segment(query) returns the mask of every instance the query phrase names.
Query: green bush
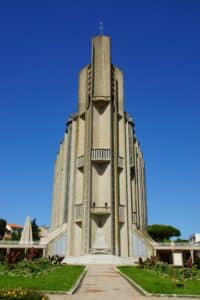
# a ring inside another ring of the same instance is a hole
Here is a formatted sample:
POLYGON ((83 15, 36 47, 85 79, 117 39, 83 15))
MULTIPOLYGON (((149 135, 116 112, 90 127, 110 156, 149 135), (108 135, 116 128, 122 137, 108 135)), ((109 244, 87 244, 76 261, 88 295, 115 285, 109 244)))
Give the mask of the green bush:
POLYGON ((169 267, 168 264, 160 261, 158 262, 157 262, 155 266, 155 270, 162 275, 168 275, 169 271, 169 267))
POLYGON ((27 290, 25 289, 18 288, 16 289, 4 290, 0 290, 0 299, 3 300, 14 300, 12 299, 21 300, 47 300, 48 298, 48 297, 41 293, 36 291, 27 290))
POLYGON ((199 268, 200 270, 200 257, 198 256, 196 257, 195 258, 195 262, 194 262, 198 270, 199 268))
POLYGON ((6 249, 0 249, 0 262, 4 262, 6 254, 6 249))
POLYGON ((6 253, 5 260, 5 262, 8 268, 10 269, 14 268, 17 263, 18 262, 22 260, 23 258, 24 260, 24 254, 22 249, 10 249, 10 251, 6 253))
POLYGON ((26 257, 28 260, 33 260, 38 259, 42 257, 42 251, 41 249, 31 248, 27 250, 26 257))
POLYGON ((144 264, 144 267, 147 271, 152 272, 162 277, 171 278, 175 278, 180 281, 182 280, 186 280, 184 281, 195 279, 200 280, 200 272, 196 263, 196 266, 187 268, 177 267, 175 267, 164 262, 158 261, 157 260, 155 264, 152 264, 152 260, 151 259, 147 259, 144 264))

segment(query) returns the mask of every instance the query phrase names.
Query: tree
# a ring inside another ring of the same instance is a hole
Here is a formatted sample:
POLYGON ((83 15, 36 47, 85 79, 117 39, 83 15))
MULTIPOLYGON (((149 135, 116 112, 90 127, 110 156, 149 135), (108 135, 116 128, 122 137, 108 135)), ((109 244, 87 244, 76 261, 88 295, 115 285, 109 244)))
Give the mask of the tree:
POLYGON ((33 239, 34 241, 38 241, 40 239, 39 234, 39 230, 40 232, 39 227, 36 222, 36 218, 35 218, 31 221, 32 231, 33 239))
POLYGON ((6 227, 7 223, 6 220, 2 219, 0 219, 0 240, 2 240, 6 231, 6 227))
POLYGON ((16 231, 12 232, 12 234, 11 239, 16 241, 20 240, 21 236, 21 232, 19 231, 16 231))
POLYGON ((189 240, 188 239, 176 238, 178 239, 174 240, 174 242, 179 243, 189 243, 189 240))
POLYGON ((169 225, 153 224, 155 225, 152 225, 148 226, 147 231, 148 229, 148 233, 155 241, 159 242, 163 242, 166 240, 170 240, 171 237, 179 237, 181 234, 180 230, 176 228, 169 225))

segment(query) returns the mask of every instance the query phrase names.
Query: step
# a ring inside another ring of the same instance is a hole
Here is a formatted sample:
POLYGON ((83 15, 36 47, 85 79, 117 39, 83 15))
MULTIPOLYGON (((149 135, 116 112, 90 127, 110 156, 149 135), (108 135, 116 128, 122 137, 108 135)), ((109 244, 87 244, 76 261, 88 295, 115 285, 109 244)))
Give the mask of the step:
POLYGON ((135 265, 138 260, 138 257, 121 257, 112 255, 100 254, 88 254, 90 255, 85 255, 77 257, 75 257, 67 256, 63 259, 62 264, 69 264, 80 265, 96 264, 100 264, 119 265, 135 265))

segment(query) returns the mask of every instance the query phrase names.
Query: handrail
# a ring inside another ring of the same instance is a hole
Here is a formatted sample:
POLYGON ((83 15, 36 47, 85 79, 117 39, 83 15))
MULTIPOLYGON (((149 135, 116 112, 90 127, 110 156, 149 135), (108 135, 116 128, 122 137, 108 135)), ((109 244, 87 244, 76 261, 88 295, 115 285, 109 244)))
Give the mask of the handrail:
POLYGON ((167 246, 172 247, 176 246, 174 247, 179 246, 191 246, 197 247, 199 246, 200 248, 200 244, 195 244, 188 242, 182 242, 184 243, 178 242, 179 243, 175 242, 162 242, 164 243, 159 242, 155 244, 157 245, 155 246, 167 246))
MULTIPOLYGON (((0 245, 4 244, 5 245, 23 245, 19 242, 21 241, 4 240, 0 240, 0 245)), ((30 243, 22 243, 25 245, 40 245, 40 241, 34 241, 30 243)))

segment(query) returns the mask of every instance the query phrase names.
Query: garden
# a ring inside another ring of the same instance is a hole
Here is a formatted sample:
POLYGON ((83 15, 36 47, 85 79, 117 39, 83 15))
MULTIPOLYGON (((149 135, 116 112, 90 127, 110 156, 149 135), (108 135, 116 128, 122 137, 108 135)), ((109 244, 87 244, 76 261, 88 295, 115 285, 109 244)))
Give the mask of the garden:
POLYGON ((117 267, 120 271, 149 293, 154 294, 169 294, 196 295, 200 295, 200 263, 198 259, 197 263, 193 266, 190 260, 186 263, 184 267, 175 267, 172 265, 162 262, 158 261, 155 257, 150 258, 152 259, 148 259, 144 262, 140 259, 137 266, 123 266, 117 267))
POLYGON ((35 249, 30 249, 25 258, 19 250, 12 250, 3 257, 1 254, 0 269, 0 300, 9 300, 13 299, 22 300, 45 300, 49 298, 45 296, 45 292, 57 291, 68 292, 74 285, 84 270, 85 266, 78 266, 60 265, 61 258, 57 257, 45 258, 38 257, 38 253, 36 253, 35 249))

